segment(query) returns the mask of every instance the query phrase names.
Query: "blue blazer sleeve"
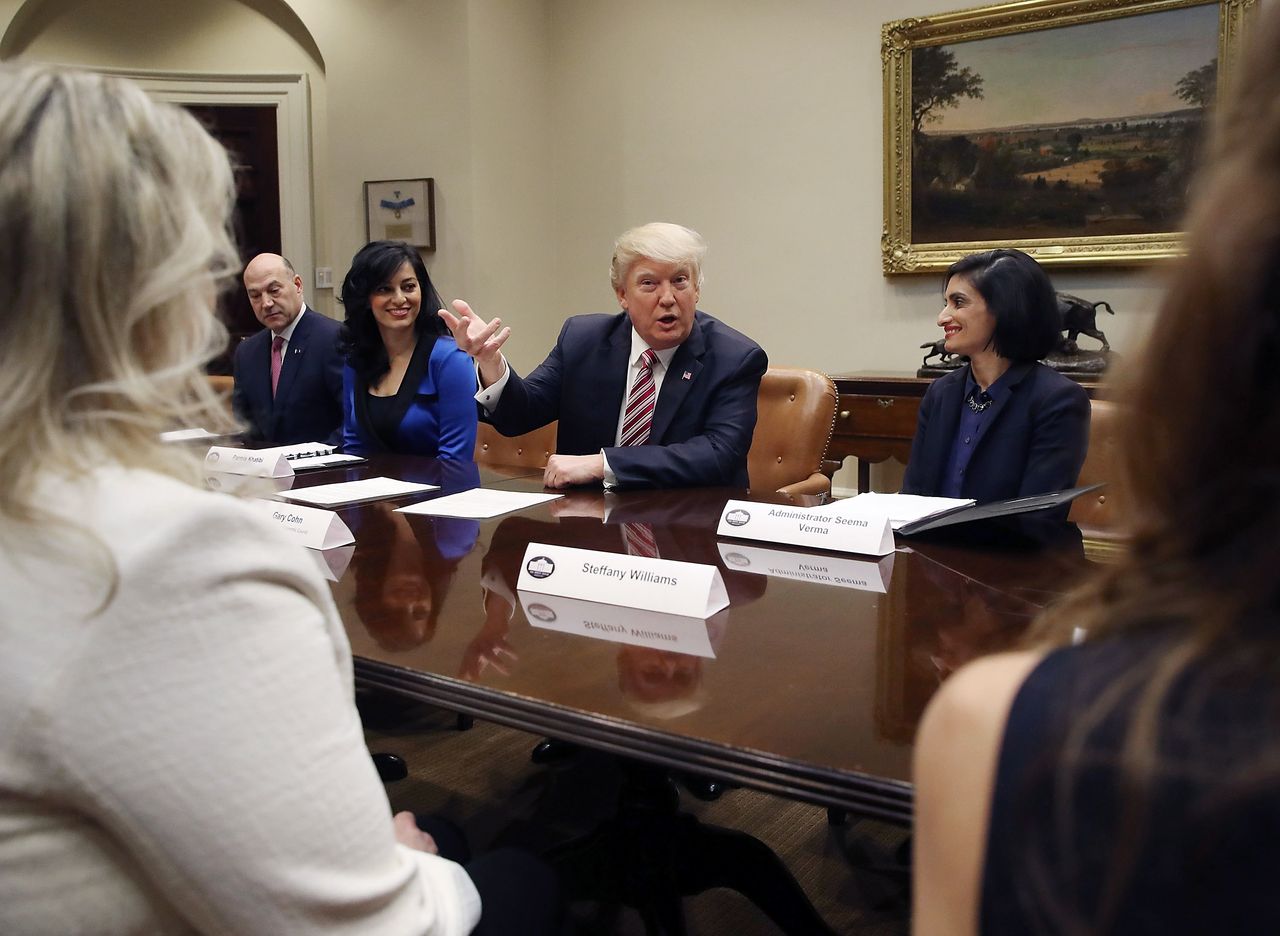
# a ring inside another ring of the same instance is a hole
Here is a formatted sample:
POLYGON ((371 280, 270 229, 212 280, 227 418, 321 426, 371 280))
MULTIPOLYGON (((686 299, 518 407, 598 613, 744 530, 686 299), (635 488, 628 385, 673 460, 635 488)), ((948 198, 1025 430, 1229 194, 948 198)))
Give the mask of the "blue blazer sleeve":
POLYGON ((473 461, 477 432, 476 378, 474 366, 469 356, 459 349, 451 337, 440 337, 432 351, 428 379, 433 380, 436 397, 436 412, 438 457, 443 459, 473 461))
MULTIPOLYGON (((440 336, 433 346, 427 369, 400 424, 391 450, 398 453, 421 455, 451 460, 471 461, 474 455, 477 421, 477 406, 475 400, 475 373, 469 357, 459 349, 450 336, 440 336)), ((359 423, 355 410, 356 377, 353 368, 346 366, 343 379, 343 450, 349 454, 366 455, 381 449, 359 423)))
POLYGON ((341 431, 342 437, 342 451, 348 454, 363 456, 369 453, 370 447, 363 437, 354 411, 355 373, 351 365, 345 365, 342 374, 342 391, 343 419, 341 431))

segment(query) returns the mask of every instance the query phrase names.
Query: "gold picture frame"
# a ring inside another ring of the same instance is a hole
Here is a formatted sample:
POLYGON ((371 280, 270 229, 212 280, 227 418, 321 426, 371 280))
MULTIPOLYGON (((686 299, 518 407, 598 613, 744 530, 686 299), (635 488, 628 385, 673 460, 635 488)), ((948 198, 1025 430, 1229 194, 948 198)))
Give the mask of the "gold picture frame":
POLYGON ((938 272, 966 254, 998 246, 1016 247, 1053 266, 1133 266, 1177 256, 1181 249, 1179 224, 1191 159, 1206 104, 1221 94, 1240 50, 1242 29, 1257 0, 1022 0, 998 5, 891 22, 882 27, 884 114, 884 219, 881 262, 885 274, 938 272), (1133 75, 1108 94, 1086 60, 1103 56, 1133 75), (1153 111, 1124 110, 1142 92, 1153 111), (1182 108, 1159 107, 1160 96, 1181 98, 1182 108), (991 81, 965 59, 986 63, 991 81), (952 129, 925 129, 925 124, 949 122, 952 129), (1203 35, 1216 11, 1216 34, 1203 35), (1182 75, 1169 90, 1171 68, 1182 75), (1207 50, 1217 51, 1212 63, 1202 62, 1207 50), (1147 60, 1159 62, 1159 68, 1143 68, 1147 60))

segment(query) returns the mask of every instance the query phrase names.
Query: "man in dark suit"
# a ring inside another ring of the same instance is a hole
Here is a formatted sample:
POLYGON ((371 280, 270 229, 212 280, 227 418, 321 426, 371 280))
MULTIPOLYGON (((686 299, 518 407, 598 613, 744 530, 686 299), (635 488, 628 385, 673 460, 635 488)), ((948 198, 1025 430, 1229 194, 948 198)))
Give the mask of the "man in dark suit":
POLYGON ((265 330, 243 341, 234 354, 233 409, 248 426, 247 440, 276 446, 320 441, 336 445, 340 439, 342 420, 342 381, 344 358, 338 347, 341 324, 305 306, 302 281, 286 258, 266 253, 254 257, 245 268, 244 282, 254 313, 265 330))
POLYGON ((610 278, 623 313, 612 315, 587 315, 568 318, 547 360, 524 379, 509 367, 500 349, 511 333, 498 319, 485 323, 461 299, 452 303, 457 314, 440 310, 460 346, 476 361, 481 390, 477 395, 484 417, 506 436, 519 435, 558 419, 557 452, 549 459, 543 483, 554 488, 603 482, 608 487, 747 486, 746 460, 756 420, 756 397, 768 358, 755 342, 697 308, 706 243, 698 233, 675 224, 653 223, 626 232, 616 242, 610 278))

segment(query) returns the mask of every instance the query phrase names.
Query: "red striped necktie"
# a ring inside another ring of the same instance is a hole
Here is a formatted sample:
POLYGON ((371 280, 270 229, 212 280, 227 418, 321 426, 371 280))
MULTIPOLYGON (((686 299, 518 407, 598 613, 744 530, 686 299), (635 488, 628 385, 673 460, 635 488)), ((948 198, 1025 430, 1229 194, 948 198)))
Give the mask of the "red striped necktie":
POLYGON ((647 348, 642 355, 640 370, 631 388, 624 412, 620 446, 640 445, 647 443, 649 439, 656 400, 656 391, 652 368, 657 359, 656 352, 647 348))

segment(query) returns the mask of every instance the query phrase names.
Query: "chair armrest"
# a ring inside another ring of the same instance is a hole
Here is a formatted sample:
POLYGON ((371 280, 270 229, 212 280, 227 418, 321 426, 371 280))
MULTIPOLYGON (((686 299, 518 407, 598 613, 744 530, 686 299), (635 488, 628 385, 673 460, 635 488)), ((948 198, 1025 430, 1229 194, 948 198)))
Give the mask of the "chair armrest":
POLYGON ((808 478, 779 488, 778 492, 788 496, 808 495, 830 497, 831 489, 831 479, 821 472, 815 472, 808 478))

